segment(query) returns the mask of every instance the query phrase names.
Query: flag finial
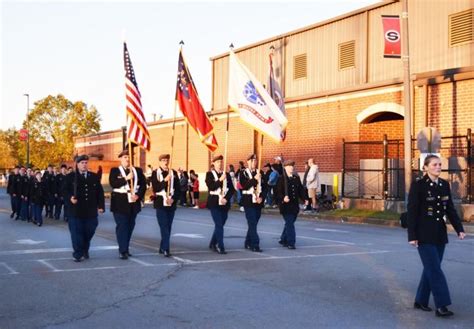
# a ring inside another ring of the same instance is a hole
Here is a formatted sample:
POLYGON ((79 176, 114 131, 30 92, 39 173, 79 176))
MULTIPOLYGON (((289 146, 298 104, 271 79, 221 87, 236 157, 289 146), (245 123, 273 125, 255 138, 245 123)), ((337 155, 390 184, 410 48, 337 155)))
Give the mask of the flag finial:
POLYGON ((184 45, 184 41, 182 40, 179 42, 180 46, 183 46, 184 45))
POLYGON ((232 51, 234 48, 234 46, 232 42, 229 46, 229 47, 232 51))
POLYGON ((271 45, 269 49, 272 51, 276 50, 275 49, 274 45, 271 45))

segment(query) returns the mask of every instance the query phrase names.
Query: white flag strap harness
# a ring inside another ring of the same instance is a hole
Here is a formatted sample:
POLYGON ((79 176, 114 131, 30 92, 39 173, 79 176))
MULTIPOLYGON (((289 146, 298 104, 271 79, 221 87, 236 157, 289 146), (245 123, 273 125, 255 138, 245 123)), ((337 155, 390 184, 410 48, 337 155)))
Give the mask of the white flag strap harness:
MULTIPOLYGON (((254 189, 256 188, 252 186, 252 187, 246 190, 243 190, 242 193, 248 195, 252 195, 252 201, 253 203, 257 203, 257 198, 259 195, 260 194, 259 189, 261 182, 262 181, 258 180, 257 189, 254 189)), ((246 168, 245 172, 247 177, 250 179, 254 178, 253 177, 251 170, 248 168, 246 168)))
MULTIPOLYGON (((208 192, 212 195, 221 195, 222 189, 220 186, 217 190, 212 191, 208 192)), ((211 171, 211 172, 213 175, 214 179, 216 182, 220 180, 219 179, 217 172, 214 170, 211 171)), ((223 184, 224 186, 224 195, 226 195, 228 191, 227 184, 223 184)), ((223 175, 226 175, 225 171, 224 173, 223 171, 223 175)), ((227 181, 227 176, 226 179, 227 181)))
MULTIPOLYGON (((131 193, 130 186, 127 182, 126 184, 119 188, 115 188, 114 187, 113 192, 120 193, 131 193)), ((132 166, 130 168, 133 173, 134 186, 135 188, 134 190, 135 194, 137 193, 139 188, 138 181, 138 177, 136 169, 132 166)), ((123 178, 125 178, 127 175, 123 166, 119 166, 118 168, 123 178)))
MULTIPOLYGON (((174 176, 173 171, 171 168, 169 171, 169 175, 171 176, 170 181, 171 185, 170 186, 170 195, 173 195, 174 193, 174 176)), ((164 180, 163 173, 160 167, 157 170, 157 178, 159 182, 162 182, 164 180)), ((159 195, 165 198, 167 197, 167 193, 166 188, 164 188, 160 191, 155 193, 157 195, 159 195)))

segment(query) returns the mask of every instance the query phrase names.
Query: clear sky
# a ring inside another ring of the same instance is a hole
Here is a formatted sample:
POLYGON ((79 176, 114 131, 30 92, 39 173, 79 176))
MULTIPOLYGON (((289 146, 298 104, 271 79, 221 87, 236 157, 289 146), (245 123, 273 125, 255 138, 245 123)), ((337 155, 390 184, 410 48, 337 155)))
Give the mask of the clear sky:
POLYGON ((116 129, 125 124, 125 109, 122 31, 125 31, 128 47, 141 93, 144 112, 148 120, 152 120, 152 113, 163 114, 165 118, 172 116, 173 111, 179 44, 180 39, 185 41, 184 55, 206 111, 210 109, 211 99, 211 63, 209 58, 227 51, 230 43, 234 43, 236 48, 302 27, 378 2, 378 0, 339 0, 234 2, 228 1, 201 2, 192 1, 24 1, 0 0, 0 44, 1 48, 0 57, 0 129, 20 126, 26 114, 26 93, 30 94, 31 109, 35 100, 60 93, 73 101, 80 100, 97 107, 101 115, 102 130, 116 129))

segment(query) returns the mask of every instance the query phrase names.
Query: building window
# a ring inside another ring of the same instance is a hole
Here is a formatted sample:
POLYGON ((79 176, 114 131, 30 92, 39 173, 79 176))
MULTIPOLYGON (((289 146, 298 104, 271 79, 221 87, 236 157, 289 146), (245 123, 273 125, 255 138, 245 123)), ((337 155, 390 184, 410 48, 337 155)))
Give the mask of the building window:
POLYGON ((456 46, 465 44, 470 43, 474 41, 474 9, 470 9, 465 11, 453 14, 449 16, 449 46, 456 46))
POLYGON ((355 40, 339 44, 339 50, 338 52, 339 56, 338 60, 339 66, 339 70, 341 70, 355 67, 355 40))
POLYGON ((297 79, 306 78, 307 76, 307 54, 303 54, 295 56, 294 55, 293 66, 293 79, 297 79))

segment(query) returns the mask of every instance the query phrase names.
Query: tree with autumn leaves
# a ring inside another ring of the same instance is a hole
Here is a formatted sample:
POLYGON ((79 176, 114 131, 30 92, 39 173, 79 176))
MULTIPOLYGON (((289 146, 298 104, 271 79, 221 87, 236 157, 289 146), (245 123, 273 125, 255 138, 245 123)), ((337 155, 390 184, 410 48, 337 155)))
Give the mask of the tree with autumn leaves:
MULTIPOLYGON (((60 94, 56 96, 50 95, 34 103, 34 107, 29 114, 30 148, 30 163, 36 167, 43 168, 50 164, 59 164, 65 161, 73 160, 74 152, 74 137, 100 132, 100 116, 97 110, 94 106, 88 106, 82 101, 72 102, 60 94)), ((9 159, 4 161, 6 164, 0 163, 0 167, 8 168, 14 163, 26 164, 26 142, 20 142, 17 130, 13 129, 0 131, 0 146, 5 145, 9 152, 9 159)), ((26 119, 23 123, 23 128, 28 128, 26 119)))

